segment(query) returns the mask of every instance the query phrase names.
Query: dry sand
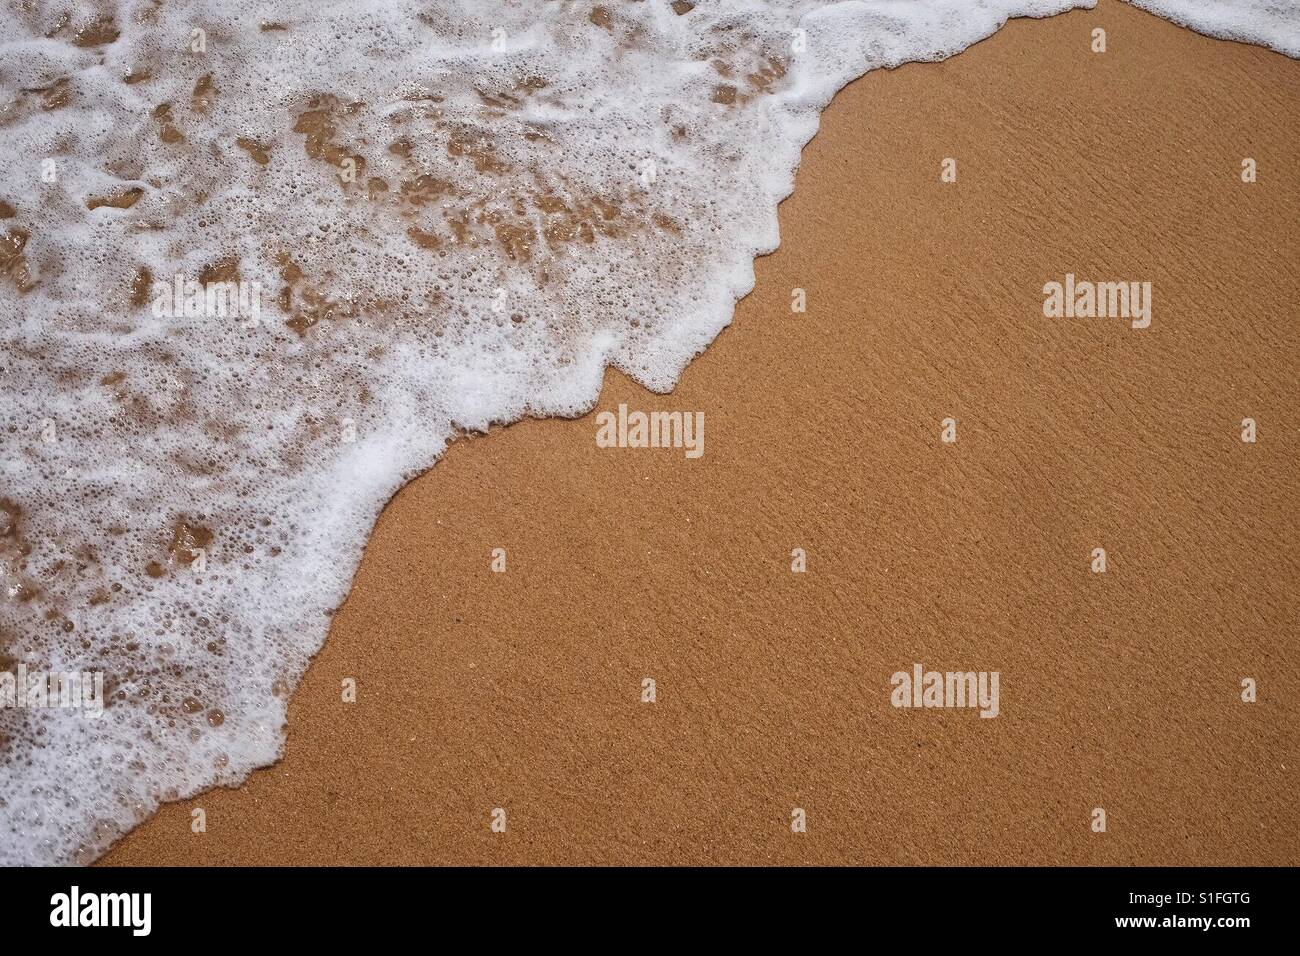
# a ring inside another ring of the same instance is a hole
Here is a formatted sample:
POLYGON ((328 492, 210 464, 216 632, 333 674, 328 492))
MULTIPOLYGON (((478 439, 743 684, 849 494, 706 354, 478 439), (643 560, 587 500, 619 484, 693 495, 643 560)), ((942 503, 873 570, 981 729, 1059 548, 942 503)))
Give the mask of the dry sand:
POLYGON ((527 422, 458 444, 387 506, 328 641, 292 702, 286 757, 242 786, 167 806, 105 857, 108 864, 435 863, 869 863, 1300 864, 1297 800, 1300 436, 1295 417, 1300 245, 1300 65, 1268 50, 1207 39, 1110 0, 1094 11, 1014 24, 951 61, 871 74, 840 93, 805 155, 794 196, 781 207, 782 248, 757 264, 758 283, 729 328, 664 397, 611 373, 597 408, 704 410, 707 453, 596 448, 594 419, 527 422), (890 675, 917 662, 941 670, 999 670, 1001 715, 890 707, 890 675), (1043 318, 1042 283, 1064 276, 1153 282, 1153 324, 1043 318), (1107 28, 1108 53, 1090 53, 1090 30, 1107 28), (958 183, 940 183, 942 158, 958 159, 958 183), (1240 182, 1242 157, 1258 160, 1259 182, 1240 182), (958 442, 939 442, 943 417, 958 419, 958 442), (508 810, 507 833, 489 832, 492 808, 508 810), (1090 572, 1092 548, 1108 550, 1107 573, 1090 572), (1241 702, 1242 677, 1258 681, 1258 703, 1241 702), (794 547, 807 549, 808 573, 790 572, 794 547), (790 832, 793 807, 807 809, 807 833, 790 832), (1245 416, 1259 421, 1256 444, 1239 438, 1245 416), (207 833, 190 832, 192 808, 206 809, 207 833), (791 314, 794 287, 807 290, 807 314, 791 314), (657 703, 639 701, 645 676, 657 680, 657 703), (488 567, 495 547, 508 549, 507 573, 488 567), (345 677, 360 687, 355 705, 340 701, 345 677), (1095 807, 1107 811, 1106 833, 1090 828, 1095 807))

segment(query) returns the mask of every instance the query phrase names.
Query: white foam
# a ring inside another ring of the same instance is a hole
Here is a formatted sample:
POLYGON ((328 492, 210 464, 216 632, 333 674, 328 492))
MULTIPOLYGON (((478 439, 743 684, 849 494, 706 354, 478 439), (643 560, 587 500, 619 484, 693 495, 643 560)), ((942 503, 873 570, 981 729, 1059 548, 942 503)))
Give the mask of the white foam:
POLYGON ((1300 58, 1300 0, 1126 0, 1133 5, 1210 36, 1266 46, 1293 58, 1300 58))
POLYGON ((0 864, 87 861, 164 800, 239 781, 280 754, 286 703, 344 596, 379 508, 403 482, 431 464, 456 432, 531 415, 576 415, 590 408, 609 363, 663 391, 730 320, 734 302, 753 286, 753 257, 777 246, 776 204, 790 192, 800 151, 836 89, 868 69, 948 56, 997 30, 1009 16, 1053 14, 1093 0, 785 0, 704 0, 683 13, 667 0, 584 2, 277 0, 232 13, 227 2, 95 3, 66 19, 62 3, 10 3, 0 30, 0 143, 9 239, 1 279, 0 657, 48 670, 105 671, 112 704, 100 722, 62 711, 0 710, 0 864), (230 261, 267 292, 260 324, 248 329, 232 318, 168 318, 132 300, 132 278, 144 267, 158 281, 230 261), (88 198, 117 196, 142 191, 130 208, 88 208, 88 198), (116 29, 73 42, 101 16, 116 29), (364 162, 354 183, 340 180, 349 157, 364 162), (42 182, 43 160, 55 160, 57 181, 42 182), (189 49, 201 28, 207 50, 189 49), (207 570, 189 563, 201 546, 207 570), (216 92, 194 93, 208 75, 216 92))

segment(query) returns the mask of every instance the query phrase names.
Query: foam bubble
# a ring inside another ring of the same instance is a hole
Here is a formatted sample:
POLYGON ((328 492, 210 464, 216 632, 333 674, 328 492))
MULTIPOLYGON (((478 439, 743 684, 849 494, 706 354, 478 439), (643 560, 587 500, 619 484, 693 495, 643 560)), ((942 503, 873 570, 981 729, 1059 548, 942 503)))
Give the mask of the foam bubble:
POLYGON ((1300 58, 1300 4, 1294 0, 1126 0, 1134 5, 1209 36, 1267 46, 1292 58, 1300 58))
POLYGON ((286 703, 343 598, 378 510, 402 483, 432 464, 455 433, 531 415, 577 415, 591 407, 608 364, 661 391, 719 333, 754 280, 753 257, 777 246, 776 205, 791 189, 800 151, 836 89, 871 68, 945 57, 994 32, 1009 16, 1053 14, 1092 0, 876 0, 516 2, 480 0, 284 0, 236 6, 216 0, 66 4, 11 1, 0 31, 0 157, 7 172, 0 196, 0 439, 0 666, 105 673, 108 709, 99 721, 65 710, 0 709, 0 864, 88 861, 163 801, 237 782, 281 753, 286 703), (260 288, 260 313, 217 316, 183 308, 191 286, 260 288))

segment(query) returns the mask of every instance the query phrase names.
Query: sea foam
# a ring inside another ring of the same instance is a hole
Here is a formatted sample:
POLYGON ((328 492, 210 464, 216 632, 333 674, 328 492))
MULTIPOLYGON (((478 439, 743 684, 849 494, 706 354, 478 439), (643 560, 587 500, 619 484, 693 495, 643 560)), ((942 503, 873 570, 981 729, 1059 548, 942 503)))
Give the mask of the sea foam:
POLYGON ((1132 4, 1199 32, 1215 37, 1266 46, 1293 58, 1300 58, 1300 0, 1127 0, 1132 4))
POLYGON ((776 204, 790 192, 800 152, 836 89, 870 69, 952 56, 1016 16, 1048 16, 1093 0, 699 0, 515 0, 282 0, 236 5, 220 0, 64 4, 8 0, 0 32, 0 377, 0 667, 104 674, 105 714, 95 721, 61 708, 0 708, 0 864, 87 862, 163 801, 238 782, 281 753, 287 702, 343 598, 379 509, 401 484, 432 464, 455 434, 530 415, 576 415, 590 409, 610 364, 661 392, 720 331, 754 280, 753 257, 777 247, 776 204), (159 306, 164 290, 226 284, 259 292, 258 316, 159 306))

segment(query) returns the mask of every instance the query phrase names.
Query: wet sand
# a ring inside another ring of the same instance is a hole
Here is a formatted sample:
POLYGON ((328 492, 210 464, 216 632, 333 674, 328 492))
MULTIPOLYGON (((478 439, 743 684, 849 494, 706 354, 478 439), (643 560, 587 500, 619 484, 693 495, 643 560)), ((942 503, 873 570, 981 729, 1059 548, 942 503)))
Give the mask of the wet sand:
POLYGON ((575 421, 529 421, 455 444, 438 466, 394 497, 377 525, 351 594, 292 704, 285 759, 242 785, 167 806, 105 856, 106 864, 579 863, 1298 864, 1300 625, 1300 428, 1296 423, 1300 281, 1300 64, 1264 49, 1208 39, 1111 0, 1094 10, 1015 23, 952 60, 872 73, 840 93, 805 153, 795 193, 780 209, 782 248, 757 263, 758 284, 717 342, 661 397, 611 372, 595 412, 575 421), (1152 282, 1152 323, 1043 317, 1043 284, 1063 277, 1152 282), (595 413, 628 407, 705 412, 706 451, 597 448, 595 413), (928 668, 1000 673, 1000 714, 890 706, 892 673, 928 668), (1093 27, 1107 29, 1108 52, 1090 52, 1093 27), (1258 182, 1241 182, 1242 158, 1257 160, 1258 182), (957 159, 957 182, 940 182, 943 158, 957 159), (806 550, 807 572, 791 573, 792 549, 806 550), (792 809, 806 810, 807 833, 791 832, 792 809), (791 313, 793 289, 806 290, 807 313, 791 313), (191 833, 193 808, 206 810, 207 832, 191 833), (957 442, 940 441, 944 418, 957 420, 957 442), (507 549, 507 571, 492 572, 492 549, 507 549), (1240 440, 1244 417, 1257 421, 1258 441, 1240 440), (1242 678, 1257 682, 1258 701, 1242 702, 1242 678), (344 679, 356 679, 357 702, 341 701, 344 679), (1090 568, 1095 547, 1107 551, 1106 573, 1090 568), (645 677, 656 680, 656 702, 641 702, 645 677), (507 811, 505 833, 490 829, 496 807, 507 811), (1106 832, 1093 832, 1094 808, 1106 810, 1106 832))

